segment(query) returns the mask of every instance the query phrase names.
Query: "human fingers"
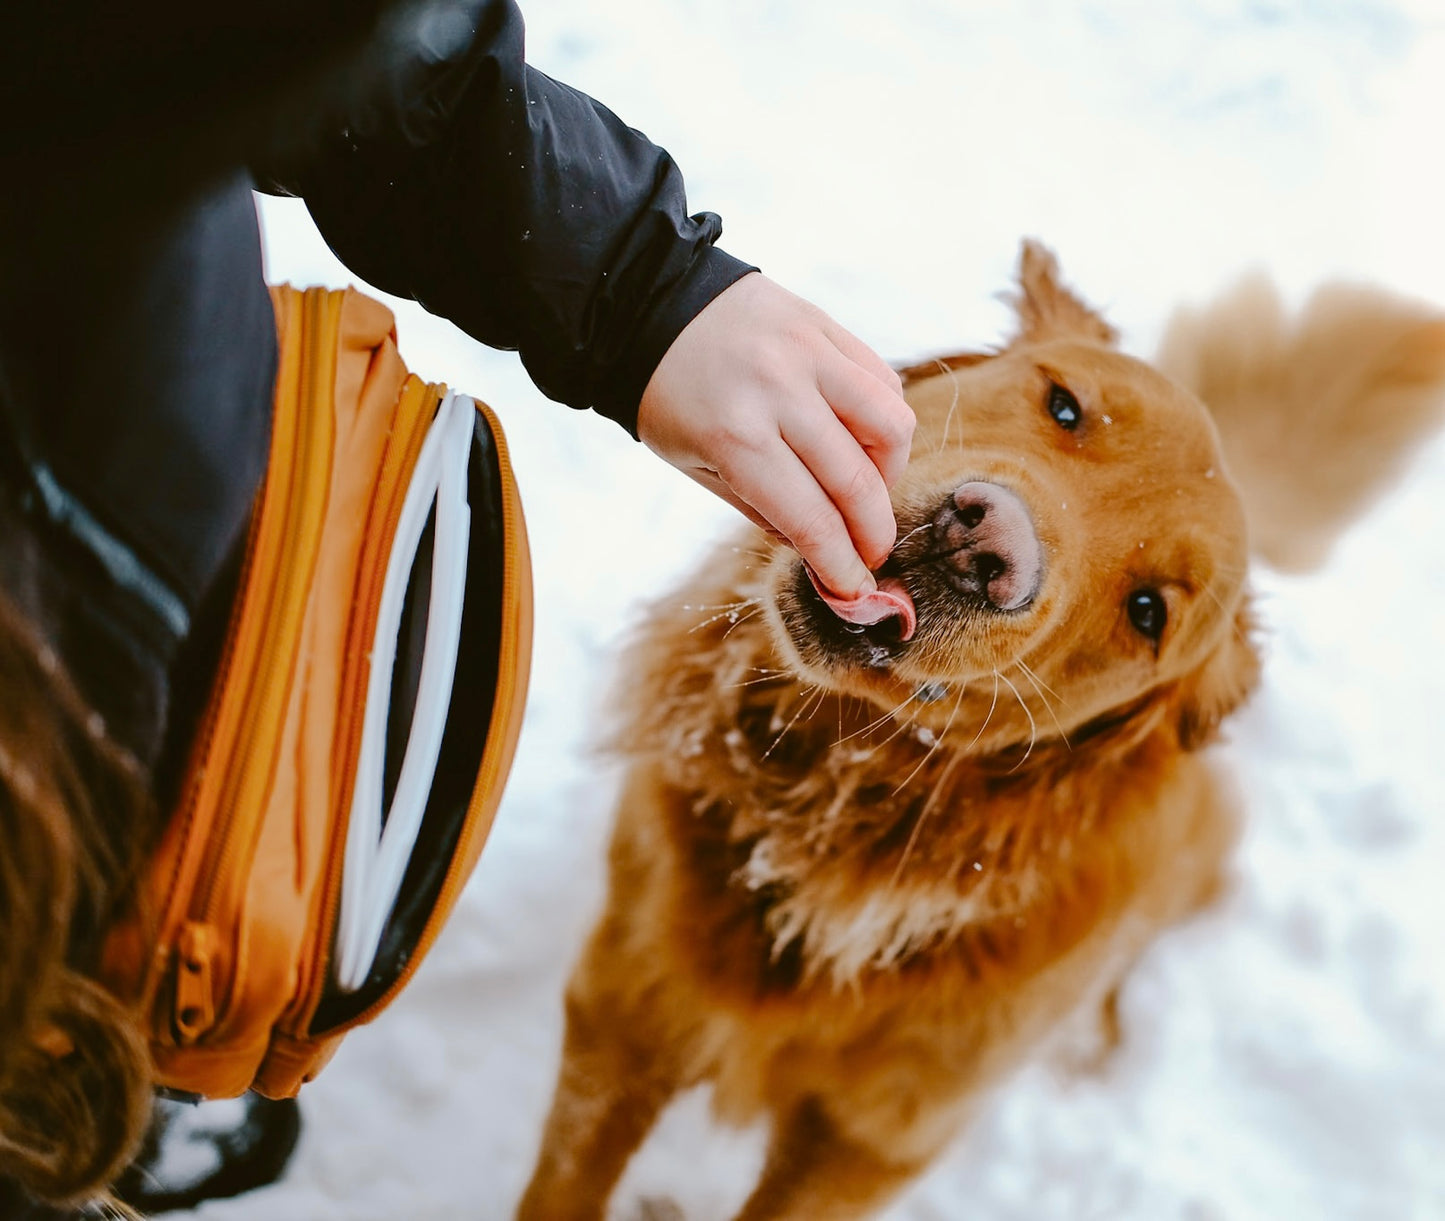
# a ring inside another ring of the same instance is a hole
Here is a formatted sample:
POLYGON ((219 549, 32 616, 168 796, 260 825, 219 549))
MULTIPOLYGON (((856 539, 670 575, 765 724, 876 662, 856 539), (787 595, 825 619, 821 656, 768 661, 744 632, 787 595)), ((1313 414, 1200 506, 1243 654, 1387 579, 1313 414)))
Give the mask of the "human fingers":
POLYGON ((835 415, 867 453, 887 486, 891 486, 902 474, 907 464, 916 420, 913 411, 901 397, 884 386, 851 359, 836 352, 833 357, 820 359, 817 369, 817 387, 835 415))
POLYGON ((823 328, 824 334, 839 352, 864 370, 898 398, 902 398, 902 385, 900 375, 869 346, 828 317, 823 328))
POLYGON ((787 538, 776 529, 755 509, 735 493, 729 485, 720 478, 715 470, 701 466, 684 466, 679 469, 696 483, 731 506, 775 540, 786 545, 790 545, 787 538))
POLYGON ((838 511, 860 558, 871 568, 881 565, 896 540, 896 524, 884 479, 874 460, 826 402, 817 399, 815 410, 791 413, 780 422, 782 437, 838 511))
POLYGON ((860 597, 876 589, 876 582, 857 550, 842 514, 804 462, 779 435, 766 448, 748 452, 733 452, 718 464, 717 476, 777 533, 782 535, 829 588, 843 598, 860 597))

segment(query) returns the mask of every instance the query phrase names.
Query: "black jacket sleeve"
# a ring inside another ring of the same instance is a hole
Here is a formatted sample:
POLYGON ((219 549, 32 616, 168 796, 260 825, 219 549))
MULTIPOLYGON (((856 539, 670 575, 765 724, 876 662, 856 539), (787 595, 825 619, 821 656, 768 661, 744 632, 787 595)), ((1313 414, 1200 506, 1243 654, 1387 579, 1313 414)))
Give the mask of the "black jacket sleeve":
POLYGON ((344 263, 377 288, 414 299, 489 346, 518 349, 531 377, 546 395, 575 407, 598 409, 635 434, 638 401, 658 361, 679 332, 714 296, 752 269, 714 246, 722 224, 713 214, 687 215, 682 176, 670 156, 592 99, 525 65, 523 23, 513 0, 481 0, 472 13, 457 10, 430 21, 365 105, 323 126, 323 134, 285 166, 259 168, 261 181, 304 198, 321 232, 344 263))

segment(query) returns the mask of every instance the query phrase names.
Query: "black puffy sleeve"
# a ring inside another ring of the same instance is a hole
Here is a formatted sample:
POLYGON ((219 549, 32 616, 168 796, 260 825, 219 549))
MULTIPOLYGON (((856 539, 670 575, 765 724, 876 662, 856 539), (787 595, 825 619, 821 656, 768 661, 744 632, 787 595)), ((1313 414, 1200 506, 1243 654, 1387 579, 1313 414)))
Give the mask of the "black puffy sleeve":
POLYGON ((350 269, 384 291, 414 299, 489 346, 518 350, 530 375, 545 395, 577 408, 595 408, 635 434, 638 402, 652 372, 673 339, 704 306, 752 268, 715 247, 722 223, 711 213, 688 216, 682 177, 671 157, 594 100, 525 65, 523 22, 513 0, 485 0, 471 10, 434 11, 407 44, 404 62, 390 64, 366 104, 328 123, 283 165, 257 167, 262 184, 303 198, 327 242, 350 269))

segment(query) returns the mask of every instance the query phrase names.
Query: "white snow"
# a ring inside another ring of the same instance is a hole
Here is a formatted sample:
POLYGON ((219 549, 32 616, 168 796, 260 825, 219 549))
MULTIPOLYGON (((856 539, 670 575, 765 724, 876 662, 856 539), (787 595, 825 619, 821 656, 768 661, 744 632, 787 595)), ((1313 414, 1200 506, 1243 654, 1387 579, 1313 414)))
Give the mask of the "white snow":
MULTIPOLYGON (((1380 283, 1445 304, 1440 125, 1445 121, 1445 12, 1435 0, 1221 0, 967 4, 952 0, 620 0, 531 3, 529 49, 535 65, 592 93, 674 152, 688 175, 692 205, 723 214, 726 246, 825 308, 889 357, 902 359, 994 341, 1008 322, 995 294, 1006 287, 1020 236, 1037 234, 1058 249, 1067 275, 1122 328, 1128 349, 1147 355, 1174 304, 1204 299, 1250 266, 1266 267, 1293 298, 1336 274, 1380 283)), ((1230 734, 1250 818, 1233 895, 1214 912, 1169 936, 1140 964, 1123 997, 1126 1045, 1102 1075, 1071 1080, 1040 1064, 1017 1077, 945 1159, 886 1214, 889 1221, 1391 1221, 1445 1216, 1445 751, 1445 660, 1445 444, 1434 444, 1315 577, 1256 580, 1271 637, 1265 686, 1230 734)), ((613 775, 592 755, 612 653, 640 600, 663 590, 732 516, 609 424, 543 401, 510 356, 486 351, 408 303, 397 305, 403 352, 414 370, 485 398, 503 415, 524 489, 537 573, 536 663, 526 729, 496 831, 455 919, 402 1001, 353 1037, 302 1099, 307 1129, 287 1178, 265 1192, 199 1209, 203 1221, 429 1221, 507 1218, 529 1171, 558 1060, 561 984, 597 905, 613 775)), ((721 1221, 744 1199, 764 1138, 712 1129, 701 1096, 678 1103, 627 1174, 614 1217, 634 1221, 645 1198, 672 1198, 690 1221, 721 1221)), ((264 203, 271 277, 341 285, 352 278, 324 251, 299 203, 264 203)))

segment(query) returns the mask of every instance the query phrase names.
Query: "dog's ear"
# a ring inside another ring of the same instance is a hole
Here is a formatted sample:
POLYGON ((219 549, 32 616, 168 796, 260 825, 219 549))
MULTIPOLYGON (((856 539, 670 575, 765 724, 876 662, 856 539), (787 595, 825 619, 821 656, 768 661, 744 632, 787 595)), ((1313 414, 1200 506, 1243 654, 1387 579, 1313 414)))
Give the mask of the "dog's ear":
POLYGON ((1063 284, 1057 260, 1053 253, 1037 241, 1025 240, 1021 250, 1018 273, 1018 291, 1004 297, 1015 310, 1020 326, 1013 343, 1072 337, 1113 345, 1117 340, 1117 332, 1097 313, 1063 284))
POLYGON ((1297 319, 1289 320, 1273 287, 1260 276, 1247 280, 1207 309, 1177 313, 1166 333, 1156 363, 1162 371, 1203 399, 1216 420, 1229 469, 1245 500, 1255 550, 1281 570, 1303 570, 1320 564, 1338 535, 1393 481, 1422 440, 1445 421, 1445 313, 1375 290, 1339 284, 1320 288, 1297 319))
POLYGON ((1180 745, 1187 750, 1195 750, 1215 739, 1221 722, 1252 693, 1259 680, 1261 663, 1255 640, 1255 626, 1252 613, 1247 602, 1236 614, 1229 629, 1203 664, 1176 684, 1172 702, 1180 745))
POLYGON ((921 362, 907 365, 895 364, 894 368, 905 389, 914 384, 960 369, 973 367, 994 358, 997 352, 966 352, 949 355, 933 357, 921 362))

